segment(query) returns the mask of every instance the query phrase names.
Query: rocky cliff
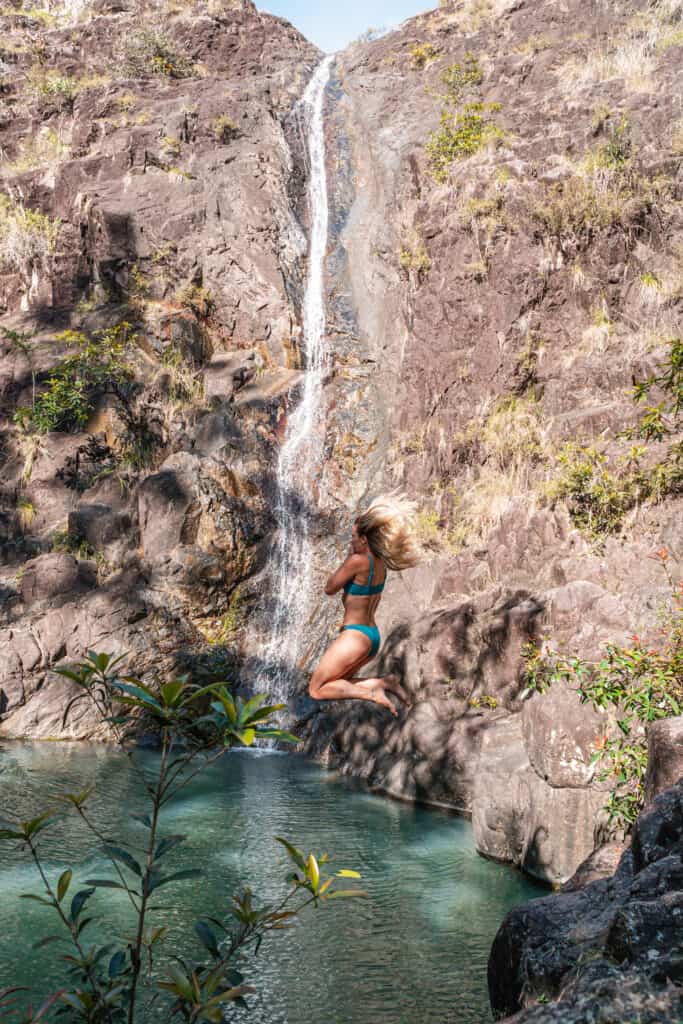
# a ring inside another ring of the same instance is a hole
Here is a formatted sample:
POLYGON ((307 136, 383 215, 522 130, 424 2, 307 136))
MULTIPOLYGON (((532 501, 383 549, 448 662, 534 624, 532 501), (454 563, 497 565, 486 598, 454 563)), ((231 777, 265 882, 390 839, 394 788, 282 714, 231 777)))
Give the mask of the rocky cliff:
MULTIPOLYGON (((301 288, 307 239, 298 212, 305 171, 292 155, 301 145, 296 103, 320 54, 286 22, 259 12, 250 1, 140 5, 125 2, 2 8, 0 176, 2 467, 1 491, 3 628, 1 632, 0 707, 2 735, 64 736, 61 718, 69 686, 50 671, 55 663, 91 649, 130 651, 132 669, 190 670, 222 678, 235 664, 235 637, 251 597, 237 589, 267 561, 271 467, 288 402, 296 392, 301 288)), ((91 736, 92 723, 73 717, 66 735, 91 736)))
MULTIPOLYGON (((671 3, 446 3, 387 35, 352 46, 337 58, 338 88, 329 119, 340 227, 330 261, 330 304, 342 343, 354 352, 338 359, 329 475, 352 471, 356 488, 398 485, 421 497, 420 527, 432 560, 390 585, 378 616, 385 635, 381 667, 400 673, 415 696, 415 708, 396 722, 368 706, 300 711, 308 751, 398 797, 428 800, 472 814, 478 848, 558 885, 614 827, 603 810, 615 779, 603 779, 594 755, 617 740, 619 710, 605 697, 581 702, 570 669, 599 661, 611 644, 628 662, 644 646, 661 649, 663 620, 676 615, 683 548, 679 411, 668 422, 672 437, 644 431, 633 382, 665 377, 664 367, 680 359, 683 253, 683 151, 678 97, 683 39, 680 5, 671 3), (569 660, 543 694, 534 670, 550 649, 569 660)), ((680 695, 680 658, 672 671, 680 695)), ((665 397, 653 386, 653 406, 665 397)))

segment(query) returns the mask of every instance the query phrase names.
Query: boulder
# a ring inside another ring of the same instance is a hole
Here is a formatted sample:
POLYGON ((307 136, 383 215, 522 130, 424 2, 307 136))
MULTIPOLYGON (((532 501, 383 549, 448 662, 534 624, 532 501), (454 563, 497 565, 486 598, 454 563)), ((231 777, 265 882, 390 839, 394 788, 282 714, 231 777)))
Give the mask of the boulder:
POLYGON ((167 459, 159 471, 144 479, 138 491, 138 505, 141 542, 144 556, 152 561, 166 554, 178 545, 191 542, 196 535, 200 514, 198 495, 196 460, 182 454, 167 459))
POLYGON ((648 763, 645 781, 645 799, 648 803, 661 791, 670 787, 683 775, 683 716, 653 721, 648 727, 648 763))
POLYGON ((482 741, 472 797, 474 838, 479 852, 498 860, 509 861, 520 866, 529 874, 553 885, 558 885, 568 880, 582 861, 594 850, 598 836, 598 824, 605 795, 590 788, 550 786, 531 766, 523 741, 521 715, 513 715, 489 726, 482 741))
POLYGON ((37 557, 26 563, 20 582, 20 594, 25 605, 30 606, 42 601, 58 598, 66 601, 76 592, 95 584, 90 570, 76 559, 73 555, 66 553, 52 552, 37 557))
MULTIPOLYGON (((514 908, 507 916, 495 937, 488 964, 489 990, 494 1016, 519 1024, 583 1024, 600 1021, 640 1021, 649 1024, 669 1024, 680 1019, 683 1008, 683 950, 681 943, 683 912, 683 779, 653 799, 636 821, 631 848, 623 852, 614 873, 586 885, 514 908)), ((590 864, 581 866, 576 876, 590 875, 590 864)))
POLYGON ((593 709, 590 705, 581 703, 575 690, 566 684, 557 682, 544 694, 533 694, 523 705, 521 720, 525 747, 530 763, 538 775, 554 788, 584 788, 591 785, 595 779, 596 765, 591 762, 596 740, 608 730, 609 719, 606 711, 593 709))
POLYGON ((206 365, 203 373, 205 395, 207 399, 231 399, 234 393, 250 381, 255 374, 257 367, 255 351, 234 353, 219 352, 213 355, 206 365))
POLYGON ((99 552, 105 551, 113 546, 121 547, 115 543, 124 538, 130 540, 132 524, 130 515, 126 512, 121 513, 104 504, 85 504, 81 503, 76 510, 69 514, 69 533, 86 542, 90 547, 99 552))

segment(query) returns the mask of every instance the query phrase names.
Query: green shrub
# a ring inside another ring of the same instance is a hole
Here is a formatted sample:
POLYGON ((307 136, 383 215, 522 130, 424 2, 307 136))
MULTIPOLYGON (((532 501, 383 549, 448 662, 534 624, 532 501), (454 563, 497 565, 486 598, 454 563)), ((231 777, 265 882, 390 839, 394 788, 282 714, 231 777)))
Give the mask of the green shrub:
POLYGON ((567 443, 558 455, 560 474, 548 484, 546 492, 551 501, 563 500, 575 525, 593 539, 597 540, 620 529, 625 514, 637 504, 651 495, 651 484, 649 475, 641 466, 643 451, 634 449, 634 457, 611 469, 606 455, 593 446, 583 446, 573 443, 567 443))
POLYGON ((504 137, 504 133, 488 115, 501 109, 500 104, 475 102, 466 104, 462 110, 454 113, 447 110, 442 111, 439 129, 431 134, 426 147, 429 163, 433 177, 439 182, 446 182, 452 162, 471 156, 483 147, 504 137))
MULTIPOLYGON (((577 657, 568 658, 554 651, 542 652, 532 643, 524 646, 522 653, 526 663, 524 696, 531 692, 545 693, 555 683, 562 683, 574 689, 582 703, 588 703, 596 709, 616 708, 618 733, 612 735, 608 732, 596 738, 592 762, 603 766, 598 776, 600 780, 612 779, 614 783, 605 808, 612 829, 629 832, 643 804, 643 786, 647 765, 647 743, 646 726, 653 721, 683 714, 683 589, 676 587, 671 575, 667 572, 672 595, 663 640, 659 645, 641 642, 639 637, 633 636, 631 646, 606 644, 604 657, 597 663, 587 662, 577 657)), ((657 554, 666 572, 667 551, 663 550, 657 554)))
POLYGON ((164 34, 149 26, 142 26, 124 38, 116 54, 115 71, 128 77, 143 78, 159 75, 177 79, 193 77, 198 73, 192 61, 177 52, 164 34))
POLYGON ((219 143, 226 143, 238 137, 241 133, 238 125, 229 115, 221 115, 212 122, 213 133, 216 139, 219 143))
MULTIPOLYGON (((548 485, 547 494, 552 500, 565 500, 571 517, 576 525, 595 540, 619 530, 625 513, 643 500, 659 501, 668 495, 683 493, 683 442, 674 439, 664 457, 647 467, 643 465, 648 446, 633 447, 610 468, 607 457, 594 447, 567 444, 559 455, 560 475, 548 485)), ((636 436, 649 443, 678 435, 683 424, 683 342, 677 338, 671 340, 666 358, 655 374, 635 385, 633 392, 634 401, 643 402, 656 388, 663 396, 659 404, 647 406, 635 427, 624 432, 623 436, 632 439, 636 436)))
POLYGON ((438 51, 429 43, 415 44, 410 50, 411 64, 413 68, 422 70, 430 63, 437 59, 438 55, 438 51))
POLYGON ((45 390, 38 394, 33 409, 22 408, 15 411, 14 419, 26 429, 30 426, 38 434, 60 430, 77 430, 83 427, 94 409, 95 399, 108 392, 120 395, 133 376, 124 359, 125 349, 132 339, 129 333, 131 325, 124 321, 116 326, 98 331, 90 335, 73 331, 64 331, 57 335, 55 340, 65 342, 77 350, 60 363, 51 373, 45 390))
POLYGON ((410 242, 406 242, 400 250, 399 259, 400 266, 407 271, 414 270, 419 279, 428 273, 431 266, 431 262, 424 243, 416 234, 410 242))
POLYGON ((482 83, 484 75, 478 60, 472 52, 468 51, 465 55, 463 63, 455 63, 442 70, 440 78, 447 91, 443 100, 454 105, 460 102, 464 93, 471 88, 482 83))
POLYGON ((177 292, 175 298, 179 305, 191 311, 199 319, 205 319, 209 317, 214 307, 215 303, 213 296, 210 290, 196 284, 188 284, 177 292))
POLYGON ((26 94, 45 110, 49 108, 59 111, 71 111, 79 90, 78 80, 70 76, 61 74, 59 71, 47 69, 42 64, 32 66, 28 73, 25 88, 26 94))

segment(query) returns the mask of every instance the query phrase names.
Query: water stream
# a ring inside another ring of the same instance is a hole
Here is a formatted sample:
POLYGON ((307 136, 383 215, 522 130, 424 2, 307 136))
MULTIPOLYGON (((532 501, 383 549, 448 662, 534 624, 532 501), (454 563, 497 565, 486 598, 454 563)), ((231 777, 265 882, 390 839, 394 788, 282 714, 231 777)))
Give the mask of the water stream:
POLYGON ((264 657, 265 663, 276 666, 269 687, 274 698, 285 701, 291 691, 290 682, 300 659, 311 592, 309 569, 312 555, 310 532, 311 505, 322 458, 322 431, 319 420, 323 381, 328 355, 325 345, 325 315, 324 270, 328 230, 328 197, 325 161, 324 100, 333 56, 328 56, 317 67, 301 100, 302 112, 306 122, 309 161, 308 190, 310 237, 308 265, 303 310, 303 349, 304 377, 300 402, 288 420, 286 436, 278 458, 276 508, 277 536, 272 565, 274 610, 264 657))
MULTIPOLYGON (((490 1021, 485 968, 490 945, 503 916, 512 906, 543 891, 510 867, 484 860, 476 854, 469 822, 432 810, 384 799, 300 758, 278 753, 233 751, 201 775, 162 813, 162 834, 184 833, 188 839, 164 859, 168 872, 200 866, 206 874, 164 887, 163 909, 152 915, 154 925, 167 924, 170 930, 154 970, 161 977, 165 959, 173 955, 192 959, 201 954, 192 926, 202 915, 225 919, 232 892, 250 883, 261 902, 274 902, 282 895, 291 865, 273 837, 281 834, 308 850, 331 853, 333 870, 343 867, 359 869, 368 898, 311 909, 293 930, 267 937, 258 955, 246 961, 247 978, 257 989, 251 1013, 228 1013, 225 1019, 254 1024, 477 1024, 490 1021)), ((98 827, 118 842, 144 843, 146 830, 129 816, 149 811, 144 792, 125 755, 98 744, 0 743, 3 813, 29 819, 54 802, 58 795, 95 783, 97 795, 89 810, 98 827)), ((34 942, 60 928, 49 908, 18 898, 24 892, 41 893, 40 883, 27 857, 0 841, 0 985, 27 985, 35 998, 57 988, 64 979, 65 942, 34 949, 34 942)), ((47 875, 53 882, 68 865, 74 869, 73 893, 88 877, 111 878, 114 873, 83 826, 70 814, 41 840, 47 875)), ((96 918, 86 933, 90 941, 124 935, 132 929, 131 910, 122 893, 101 888, 87 908, 96 918)), ((147 769, 154 769, 158 755, 140 751, 138 756, 147 769)), ((150 1010, 138 1024, 167 1019, 150 1010)))

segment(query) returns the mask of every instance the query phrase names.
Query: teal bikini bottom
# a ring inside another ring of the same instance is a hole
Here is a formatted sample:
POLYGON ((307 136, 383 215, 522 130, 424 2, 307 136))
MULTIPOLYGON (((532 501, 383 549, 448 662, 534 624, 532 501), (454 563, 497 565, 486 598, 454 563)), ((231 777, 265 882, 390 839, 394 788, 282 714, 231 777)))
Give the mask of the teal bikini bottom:
POLYGON ((343 631, 350 629, 359 631, 366 635, 371 641, 370 655, 374 657, 377 653, 380 647, 380 634, 378 628, 375 626, 368 626, 357 624, 350 624, 342 627, 343 631))

